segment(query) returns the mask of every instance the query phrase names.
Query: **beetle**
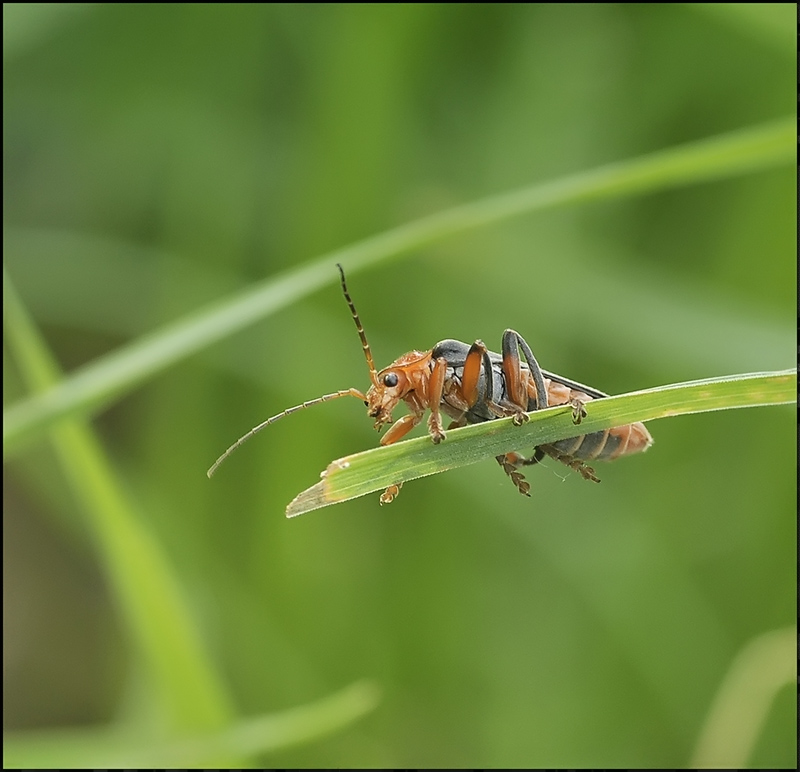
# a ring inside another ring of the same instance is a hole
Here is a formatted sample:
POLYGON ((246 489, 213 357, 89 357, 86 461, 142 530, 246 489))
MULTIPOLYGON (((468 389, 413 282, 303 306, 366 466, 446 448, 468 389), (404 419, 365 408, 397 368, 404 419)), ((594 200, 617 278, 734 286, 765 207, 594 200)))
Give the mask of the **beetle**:
MULTIPOLYGON (((541 369, 524 337, 510 328, 503 333, 500 354, 489 351, 480 339, 470 345, 453 339, 442 340, 428 351, 408 351, 381 371, 376 370, 364 329, 348 290, 343 268, 338 263, 342 290, 358 332, 369 371, 371 384, 366 393, 354 388, 337 391, 289 408, 266 420, 241 437, 222 454, 207 472, 209 478, 229 455, 252 436, 275 421, 316 404, 348 396, 362 399, 377 431, 392 423, 379 442, 387 446, 398 441, 422 421, 427 410, 431 411, 427 422, 429 437, 436 445, 446 439, 441 413, 453 419, 447 429, 508 417, 518 426, 529 420, 528 412, 561 405, 571 405, 574 424, 578 425, 586 415, 586 403, 610 396, 594 388, 541 369), (392 412, 403 401, 410 412, 393 423, 392 412)), ((512 451, 495 458, 522 495, 530 496, 530 485, 519 470, 549 456, 577 471, 586 480, 600 482, 593 469, 585 463, 592 460, 610 460, 646 450, 652 445, 652 437, 644 424, 639 422, 583 434, 536 447, 530 458, 512 451)), ((386 489, 380 498, 381 504, 390 503, 399 493, 400 483, 386 489)))

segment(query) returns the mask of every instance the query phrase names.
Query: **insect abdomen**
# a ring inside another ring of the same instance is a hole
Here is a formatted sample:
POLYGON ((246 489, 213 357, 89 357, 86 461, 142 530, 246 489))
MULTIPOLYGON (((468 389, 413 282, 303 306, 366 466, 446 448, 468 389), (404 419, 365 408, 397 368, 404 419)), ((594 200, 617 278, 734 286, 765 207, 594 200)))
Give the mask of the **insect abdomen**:
POLYGON ((634 423, 626 425, 562 440, 552 443, 552 447, 565 454, 584 461, 599 460, 613 460, 621 456, 644 451, 652 444, 652 437, 642 423, 634 423))
MULTIPOLYGON (((564 454, 584 461, 597 460, 612 460, 621 456, 644 451, 653 443, 652 437, 644 425, 639 422, 581 435, 555 442, 550 445, 564 454)), ((548 395, 548 404, 551 406, 567 404, 576 399, 584 403, 592 401, 592 397, 580 391, 575 390, 551 380, 545 379, 548 395)))

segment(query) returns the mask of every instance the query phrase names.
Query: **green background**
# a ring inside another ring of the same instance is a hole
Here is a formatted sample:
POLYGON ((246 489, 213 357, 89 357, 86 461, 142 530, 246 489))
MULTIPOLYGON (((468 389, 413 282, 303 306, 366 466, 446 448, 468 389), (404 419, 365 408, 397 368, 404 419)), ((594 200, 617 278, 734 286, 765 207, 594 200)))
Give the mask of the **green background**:
MULTIPOLYGON (((295 415, 251 440, 209 482, 204 470, 239 434, 281 409, 334 390, 369 385, 358 337, 334 284, 151 379, 94 422, 121 485, 170 559, 214 665, 241 717, 278 711, 313 701, 366 676, 379 684, 383 698, 374 713, 336 735, 251 760, 268 766, 686 766, 721 682, 743 645, 795 620, 795 413, 787 407, 688 416, 652 424, 655 446, 645 455, 598 467, 599 487, 551 461, 529 471, 532 499, 521 498, 495 464, 486 463, 409 483, 389 508, 368 497, 286 521, 283 508, 333 459, 378 444, 362 405, 347 399, 295 415)), ((792 114, 795 96, 794 5, 631 5, 11 6, 5 8, 4 137, 6 266, 22 297, 67 372, 247 285, 333 249, 459 203, 792 114)), ((713 183, 547 211, 478 230, 350 276, 350 287, 380 368, 409 349, 426 349, 442 338, 483 339, 496 350, 505 327, 521 331, 544 367, 613 393, 695 378, 788 367, 794 358, 796 200, 793 168, 785 166, 713 183)), ((129 639, 79 506, 47 445, 39 440, 7 463, 4 490, 4 719, 7 730, 117 724, 168 734, 147 672, 129 639)), ((749 764, 794 767, 796 706, 791 688, 778 693, 749 764)), ((4 347, 5 404, 25 395, 15 365, 4 347)))

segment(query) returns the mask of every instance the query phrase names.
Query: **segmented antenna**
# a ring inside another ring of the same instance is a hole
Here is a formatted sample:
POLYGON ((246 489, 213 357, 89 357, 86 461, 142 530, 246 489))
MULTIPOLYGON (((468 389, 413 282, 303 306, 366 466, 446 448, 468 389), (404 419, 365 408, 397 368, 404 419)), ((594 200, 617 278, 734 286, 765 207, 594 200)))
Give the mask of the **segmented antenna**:
POLYGON ((254 435, 267 426, 275 422, 283 417, 320 403, 346 396, 351 396, 356 397, 362 401, 366 401, 366 396, 361 392, 354 388, 346 390, 341 390, 337 392, 324 395, 320 397, 289 408, 276 415, 269 418, 251 430, 241 437, 222 454, 207 471, 207 476, 210 478, 225 459, 240 446, 254 435))
POLYGON ((337 267, 340 273, 343 293, 350 310, 355 323, 370 372, 370 377, 373 384, 376 384, 376 370, 370 348, 361 322, 347 288, 344 271, 341 264, 336 263, 337 267))

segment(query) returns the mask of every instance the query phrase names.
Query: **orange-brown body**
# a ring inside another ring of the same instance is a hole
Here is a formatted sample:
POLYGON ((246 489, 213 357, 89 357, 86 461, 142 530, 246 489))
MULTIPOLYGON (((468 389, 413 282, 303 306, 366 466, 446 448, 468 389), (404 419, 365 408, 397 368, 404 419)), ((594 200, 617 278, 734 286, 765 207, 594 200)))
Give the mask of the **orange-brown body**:
MULTIPOLYGON (((504 334, 502 355, 489 352, 479 340, 471 347, 457 341, 443 341, 427 352, 413 351, 402 356, 376 374, 366 397, 369 415, 376 419, 377 430, 392 422, 392 410, 403 400, 411 413, 400 418, 382 438, 382 446, 397 442, 422 420, 426 410, 430 410, 428 428, 432 441, 439 444, 446 436, 441 421, 442 412, 454 419, 450 428, 512 415, 517 425, 527 420, 526 412, 549 406, 572 405, 576 424, 580 423, 586 404, 605 395, 595 390, 541 370, 524 340, 512 329, 504 334), (523 348, 527 362, 520 363, 517 346, 523 348)), ((515 452, 498 456, 498 461, 523 494, 529 495, 529 485, 518 471, 520 466, 536 463, 546 454, 579 471, 586 479, 598 481, 593 470, 583 462, 594 460, 609 460, 645 450, 652 444, 652 436, 641 422, 583 434, 538 447, 530 459, 515 452)), ((397 492, 390 489, 384 497, 390 501, 397 492)))

